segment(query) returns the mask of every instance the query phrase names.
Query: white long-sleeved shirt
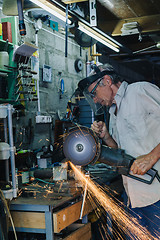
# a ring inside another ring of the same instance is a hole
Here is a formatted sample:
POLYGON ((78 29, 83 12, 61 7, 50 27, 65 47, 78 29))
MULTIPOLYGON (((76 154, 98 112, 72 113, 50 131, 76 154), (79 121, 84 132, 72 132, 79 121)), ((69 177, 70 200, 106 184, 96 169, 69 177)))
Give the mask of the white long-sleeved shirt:
MULTIPOLYGON (((117 114, 115 115, 115 110, 116 106, 112 105, 110 109, 110 133, 114 139, 117 143, 119 148, 124 149, 127 154, 131 155, 136 158, 137 157, 148 153, 160 143, 160 89, 156 85, 146 82, 139 82, 128 85, 128 83, 124 81, 121 85, 115 97, 117 108, 117 114)), ((156 179, 149 185, 125 176, 123 176, 123 181, 125 189, 131 202, 131 205, 133 208, 138 207, 142 207, 150 205, 160 200, 160 182, 156 179)), ((153 167, 158 170, 160 176, 160 159, 153 167)), ((151 178, 146 174, 144 175, 135 175, 147 179, 151 178)))

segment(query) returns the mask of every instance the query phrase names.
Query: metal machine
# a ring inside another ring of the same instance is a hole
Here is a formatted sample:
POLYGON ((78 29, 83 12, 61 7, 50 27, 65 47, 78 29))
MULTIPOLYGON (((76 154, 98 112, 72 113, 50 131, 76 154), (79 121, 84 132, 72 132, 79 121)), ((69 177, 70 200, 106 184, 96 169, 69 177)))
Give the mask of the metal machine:
POLYGON ((135 158, 125 153, 125 151, 121 149, 114 149, 101 144, 99 139, 95 132, 94 132, 89 128, 82 126, 76 126, 78 127, 71 128, 68 133, 64 139, 63 147, 63 151, 66 158, 70 160, 73 164, 83 166, 90 164, 94 164, 97 160, 106 164, 110 166, 116 167, 119 173, 147 184, 151 184, 156 177, 160 183, 160 177, 157 170, 152 168, 145 174, 149 176, 139 176, 130 174, 130 168, 135 158))

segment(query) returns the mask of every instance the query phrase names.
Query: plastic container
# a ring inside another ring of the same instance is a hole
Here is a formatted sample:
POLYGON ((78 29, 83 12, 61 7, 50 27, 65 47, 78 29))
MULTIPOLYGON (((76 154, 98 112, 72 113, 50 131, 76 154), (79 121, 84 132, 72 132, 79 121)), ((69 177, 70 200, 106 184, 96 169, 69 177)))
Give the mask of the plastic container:
POLYGON ((6 105, 0 105, 0 118, 6 118, 7 116, 7 111, 8 109, 6 105))
POLYGON ((0 68, 3 69, 9 69, 3 65, 7 65, 8 67, 9 63, 9 56, 8 52, 4 51, 0 51, 0 68))
POLYGON ((7 199, 12 200, 13 198, 13 189, 8 189, 10 190, 2 190, 3 193, 6 200, 7 199))
POLYGON ((0 142, 0 160, 5 160, 9 159, 10 155, 10 145, 9 144, 4 142, 0 142))

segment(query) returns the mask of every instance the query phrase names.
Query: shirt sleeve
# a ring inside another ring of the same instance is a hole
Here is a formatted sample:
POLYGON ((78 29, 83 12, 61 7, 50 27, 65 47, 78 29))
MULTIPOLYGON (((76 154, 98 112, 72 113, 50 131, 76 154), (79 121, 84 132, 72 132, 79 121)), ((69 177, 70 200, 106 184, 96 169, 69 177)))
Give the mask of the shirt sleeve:
POLYGON ((143 99, 142 103, 143 107, 149 111, 158 111, 157 114, 159 113, 160 115, 160 89, 155 85, 150 83, 146 83, 142 85, 140 89, 141 92, 140 97, 141 95, 143 99))
POLYGON ((125 101, 127 100, 128 104, 129 107, 127 108, 129 112, 140 115, 144 113, 145 114, 155 113, 160 114, 160 88, 159 88, 155 85, 148 82, 139 82, 129 86, 130 90, 127 95, 125 101))

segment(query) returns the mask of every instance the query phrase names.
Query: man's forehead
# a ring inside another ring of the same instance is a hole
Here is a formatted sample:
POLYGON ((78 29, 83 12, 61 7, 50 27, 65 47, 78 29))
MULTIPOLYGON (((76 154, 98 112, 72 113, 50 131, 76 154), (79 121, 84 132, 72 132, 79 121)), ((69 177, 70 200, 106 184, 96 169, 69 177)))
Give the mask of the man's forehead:
POLYGON ((81 80, 78 84, 78 88, 81 89, 79 90, 83 92, 86 87, 88 88, 91 84, 95 82, 99 79, 105 76, 106 75, 112 75, 116 73, 113 71, 109 71, 105 70, 96 74, 94 74, 81 80))

